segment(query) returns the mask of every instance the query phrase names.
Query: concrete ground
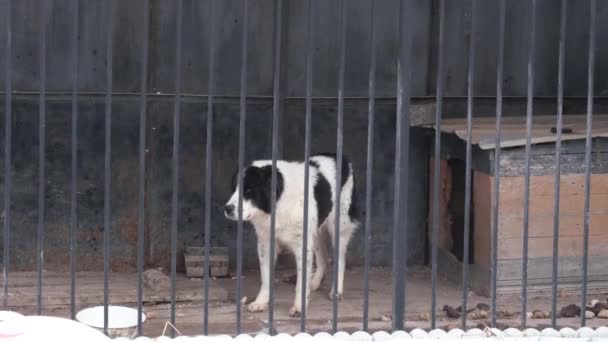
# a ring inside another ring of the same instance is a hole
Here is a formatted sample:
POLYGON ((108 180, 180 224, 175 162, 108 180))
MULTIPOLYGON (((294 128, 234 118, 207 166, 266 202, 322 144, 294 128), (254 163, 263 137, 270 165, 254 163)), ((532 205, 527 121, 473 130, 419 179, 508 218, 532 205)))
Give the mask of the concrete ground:
MULTIPOLYGON (((202 333, 203 303, 202 279, 189 279, 180 274, 177 285, 176 327, 182 335, 194 335, 202 333)), ((431 296, 430 269, 418 267, 409 269, 406 293, 406 328, 430 329, 431 296)), ((234 334, 236 327, 235 278, 210 279, 209 330, 210 334, 234 334)), ((392 295, 391 270, 386 268, 373 268, 370 272, 369 313, 369 331, 391 330, 392 295)), ((351 332, 362 329, 363 307, 363 269, 354 268, 346 271, 344 299, 339 303, 338 329, 351 332)), ((280 333, 298 333, 300 328, 300 318, 289 318, 288 311, 294 299, 294 285, 287 280, 293 275, 293 271, 277 270, 275 288, 274 329, 280 333)), ((69 317, 69 296, 68 277, 64 274, 45 274, 43 303, 45 315, 69 317)), ((148 336, 160 336, 170 318, 169 292, 145 289, 145 311, 148 317, 144 325, 144 334, 148 336)), ((12 274, 9 280, 9 308, 26 314, 35 314, 36 294, 35 274, 12 274)), ((312 294, 307 315, 306 328, 308 332, 331 331, 332 303, 327 297, 331 283, 326 280, 319 291, 312 294)), ((462 296, 461 286, 439 278, 437 289, 437 327, 447 329, 460 327, 460 319, 448 318, 441 308, 445 305, 456 307, 460 305, 462 296)), ((99 273, 79 273, 77 284, 77 304, 78 309, 102 303, 103 288, 99 273)), ((136 307, 136 279, 134 274, 113 274, 111 280, 111 304, 136 307)), ((506 295, 498 298, 499 328, 520 327, 520 317, 521 301, 518 295, 506 295)), ((268 313, 250 313, 242 306, 241 333, 267 332, 268 313)), ((250 301, 255 297, 259 284, 259 273, 248 270, 243 279, 243 295, 250 301)), ((528 311, 538 310, 549 311, 552 305, 548 294, 528 299, 528 311)), ((565 295, 558 298, 558 310, 565 305, 581 303, 577 295, 565 295)), ((558 318, 558 326, 580 327, 580 318, 558 318)), ((543 328, 550 325, 550 319, 528 319, 528 327, 543 328)), ((482 303, 490 304, 489 299, 468 293, 469 307, 482 303)), ((483 327, 489 320, 482 317, 467 321, 467 327, 483 327)), ((588 321, 588 326, 605 326, 608 321, 596 318, 588 321)), ((596 298, 607 298, 598 294, 596 298)))

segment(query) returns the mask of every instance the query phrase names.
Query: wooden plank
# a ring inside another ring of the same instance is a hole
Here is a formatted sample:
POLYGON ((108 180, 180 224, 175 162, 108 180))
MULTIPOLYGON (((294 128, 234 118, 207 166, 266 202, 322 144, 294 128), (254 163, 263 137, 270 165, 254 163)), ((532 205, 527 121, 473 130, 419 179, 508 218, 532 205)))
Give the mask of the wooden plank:
MULTIPOLYGON (((502 128, 501 147, 509 147, 524 146, 526 142, 525 121, 525 117, 518 116, 511 117, 506 115, 501 123, 502 128)), ((487 117, 474 119, 472 132, 471 141, 483 149, 491 149, 495 148, 495 127, 496 123, 495 118, 487 117)), ((532 142, 535 144, 540 143, 549 143, 555 141, 556 135, 549 130, 556 125, 556 117, 551 115, 538 115, 533 118, 532 142)), ((564 126, 572 129, 572 133, 561 135, 564 141, 576 139, 585 139, 586 123, 583 116, 579 115, 563 115, 563 122, 564 126)), ((454 133, 463 140, 467 140, 466 131, 466 120, 462 118, 444 119, 441 128, 443 132, 454 133)), ((594 116, 594 123, 592 129, 592 137, 608 137, 608 116, 598 114, 594 116)), ((435 125, 428 125, 432 128, 435 125)))
POLYGON ((473 172, 473 192, 474 220, 474 229, 473 233, 474 239, 474 263, 481 266, 489 266, 490 263, 491 233, 490 229, 491 225, 491 177, 487 174, 479 172, 473 172))
MULTIPOLYGON (((36 272, 14 272, 9 275, 9 306, 14 307, 36 306, 36 272)), ((69 305, 70 301, 69 282, 69 277, 67 273, 45 272, 43 284, 43 306, 54 306, 69 305)), ((99 272, 77 273, 77 281, 76 298, 78 306, 101 304, 103 300, 103 273, 99 272)), ((112 304, 132 304, 137 302, 137 277, 135 273, 124 274, 112 273, 110 277, 110 287, 109 296, 112 304)), ((200 280, 194 280, 187 278, 183 275, 177 275, 176 294, 177 301, 203 301, 204 295, 200 280)), ((171 293, 169 289, 157 291, 144 288, 144 302, 169 302, 171 293)), ((228 299, 228 290, 214 284, 217 280, 210 280, 209 297, 211 301, 222 301, 228 299)))
MULTIPOLYGON (((554 210, 553 196, 538 196, 532 193, 530 197, 529 215, 534 217, 553 216, 554 210)), ((584 207, 584 194, 560 194, 560 207, 559 209, 560 215, 582 215, 584 207)), ((523 197, 523 190, 522 192, 522 198, 517 198, 510 196, 499 199, 500 203, 499 208, 501 217, 523 217, 524 212, 523 197)), ((590 194, 590 214, 595 215, 601 215, 608 214, 608 194, 590 194)))
MULTIPOLYGON (((558 279, 560 282, 573 281, 578 281, 579 285, 582 275, 582 257, 559 257, 558 279)), ((552 258, 535 258, 529 259, 528 266, 528 280, 546 281, 551 279, 552 275, 552 258)), ((501 281, 510 280, 521 281, 522 274, 521 269, 521 260, 500 260, 498 263, 498 271, 497 276, 501 281)), ((608 277, 608 255, 603 255, 599 256, 590 256, 588 266, 589 281, 608 277)))
MULTIPOLYGON (((453 238, 450 224, 451 220, 449 208, 449 204, 451 200, 452 190, 452 170, 447 161, 440 158, 440 170, 439 211, 438 236, 437 247, 448 251, 452 249, 453 243, 453 238)), ((435 169, 435 159, 429 159, 429 190, 428 203, 427 232, 427 237, 431 242, 433 238, 432 234, 434 225, 433 219, 434 207, 434 184, 433 180, 435 169)))
MULTIPOLYGON (((551 279, 535 280, 528 281, 527 293, 529 297, 543 298, 550 294, 552 290, 551 279)), ((561 278, 558 287, 558 296, 579 296, 581 292, 581 279, 577 278, 569 279, 561 278)), ((608 277, 604 276, 588 281, 587 293, 591 298, 602 297, 605 295, 605 289, 608 288, 608 277)), ((517 294, 521 294, 521 280, 511 280, 503 281, 499 280, 497 283, 497 296, 507 296, 517 294)), ((578 317, 573 319, 579 319, 578 317)), ((564 318, 560 318, 562 321, 564 318)))
MULTIPOLYGON (((500 176, 523 176, 525 173, 525 155, 523 152, 518 155, 501 155, 500 166, 500 176)), ((555 173, 555 155, 533 155, 530 161, 530 175, 546 175, 555 173)), ((585 158, 584 154, 566 154, 561 156, 561 172, 563 175, 572 174, 583 174, 585 171, 585 158)), ((604 174, 608 173, 608 153, 603 152, 601 153, 593 153, 591 163, 591 173, 596 174, 604 174)))
MULTIPOLYGON (((523 254, 523 238, 522 237, 512 238, 499 239, 498 246, 498 260, 518 260, 522 258, 523 254)), ((529 245, 529 258, 533 258, 552 257, 553 253, 553 237, 533 237, 528 239, 529 245)), ((567 236, 565 237, 560 237, 558 242, 559 246, 559 257, 576 256, 581 257, 583 253, 583 240, 582 236, 567 236)), ((604 255, 608 255, 608 235, 597 235, 589 240, 589 255, 599 256, 604 255)))
MULTIPOLYGON (((518 147, 526 145, 526 136, 522 137, 521 132, 514 132, 512 133, 506 133, 501 135, 502 137, 500 148, 518 147)), ((479 138, 478 146, 482 149, 486 150, 489 149, 495 149, 496 145, 494 136, 479 138)), ((530 139, 532 144, 550 143, 554 143, 556 139, 554 134, 553 136, 534 136, 530 139)), ((566 134, 562 135, 562 141, 575 140, 581 140, 586 138, 586 134, 580 133, 576 134, 566 134)), ((594 132, 592 137, 608 137, 608 132, 594 132)), ((542 133, 536 133, 540 135, 542 133)))
MULTIPOLYGON (((584 218, 582 212, 581 214, 569 215, 562 214, 559 216, 560 224, 560 237, 567 237, 582 236, 583 232, 583 224, 584 218)), ((499 239, 514 238, 522 237, 523 233, 523 217, 499 217, 499 239)), ((553 232, 554 218, 551 216, 540 216, 542 217, 531 216, 529 223, 529 237, 553 237, 553 232)), ((608 234, 608 214, 603 214, 599 215, 590 215, 590 237, 608 234)))
MULTIPOLYGON (((500 183, 500 198, 523 199, 523 194, 525 181, 525 177, 509 177, 501 178, 500 183)), ((530 176, 530 193, 539 196, 554 196, 554 191, 555 179, 554 175, 543 175, 539 176, 530 176)), ((584 194, 585 190, 585 178, 584 174, 571 174, 569 175, 562 175, 560 179, 560 195, 565 194, 584 194)), ((608 193, 608 174, 592 174, 590 178, 590 193, 595 194, 604 194, 608 193)))
MULTIPOLYGON (((584 139, 578 140, 567 140, 562 142, 561 149, 561 154, 584 154, 586 149, 586 143, 584 139)), ((548 143, 546 144, 535 144, 531 146, 531 155, 555 155, 556 145, 552 143, 548 143)), ((592 152, 608 152, 608 139, 601 137, 592 138, 592 152)), ((506 156, 519 156, 523 158, 525 151, 525 146, 520 147, 506 148, 501 150, 501 155, 506 156)))

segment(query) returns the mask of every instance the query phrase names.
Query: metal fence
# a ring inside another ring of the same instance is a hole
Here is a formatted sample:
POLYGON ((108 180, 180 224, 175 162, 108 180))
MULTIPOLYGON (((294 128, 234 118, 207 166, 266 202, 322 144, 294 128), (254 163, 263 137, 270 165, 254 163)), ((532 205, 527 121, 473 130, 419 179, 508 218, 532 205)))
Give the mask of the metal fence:
MULTIPOLYGON (((401 0, 399 10, 399 49, 395 57, 398 61, 392 283, 393 285, 392 330, 404 330, 407 263, 409 152, 410 152, 410 99, 411 99, 412 31, 406 1, 401 0)), ((16 232, 11 222, 13 108, 12 58, 14 41, 12 22, 20 18, 11 17, 12 0, 4 0, 8 9, 3 31, 5 35, 5 125, 4 153, 3 306, 9 308, 10 236, 16 232)), ((431 328, 435 328, 437 319, 438 248, 436 247, 439 229, 441 130, 446 53, 444 52, 446 24, 445 0, 439 0, 434 161, 432 204, 433 222, 431 240, 432 295, 429 306, 431 328)), ((171 197, 171 323, 176 324, 176 272, 177 272, 183 0, 177 0, 175 48, 175 91, 173 103, 172 193, 171 197)), ((363 306, 362 330, 369 330, 369 271, 371 250, 369 237, 372 235, 372 174, 376 89, 376 49, 379 38, 374 29, 375 14, 380 2, 370 1, 371 39, 368 42, 371 58, 370 63, 365 195, 366 216, 361 228, 364 230, 364 290, 361 305, 363 306)), ((44 237, 45 238, 45 145, 46 124, 47 22, 40 22, 39 136, 38 166, 37 307, 40 314, 43 308, 44 237)), ((103 231, 105 329, 109 325, 112 111, 113 94, 113 30, 106 30, 105 153, 104 155, 104 189, 103 231)), ((71 37, 75 62, 71 74, 71 210, 70 210, 69 275, 70 275, 71 318, 76 314, 77 149, 79 101, 78 52, 80 29, 77 15, 72 17, 71 37)), ((532 13, 528 45, 521 326, 527 326, 527 273, 529 245, 530 159, 533 112, 537 0, 527 1, 532 13)), ((560 38, 556 119, 554 232, 553 231, 552 296, 551 324, 555 327, 558 319, 557 297, 560 216, 560 153, 561 153, 567 0, 560 0, 560 38)), ((138 201, 137 302, 139 311, 138 332, 142 332, 145 223, 144 181, 146 173, 145 142, 146 142, 148 47, 147 39, 142 39, 139 104, 139 202, 138 201)), ((595 35, 597 0, 590 0, 581 308, 587 307, 588 247, 589 246, 590 178, 591 172, 595 35)), ((279 133, 281 116, 282 0, 274 0, 273 105, 272 106, 272 188, 276 188, 279 133)), ((340 17, 336 19, 339 34, 338 78, 337 81, 336 194, 340 194, 344 136, 344 88, 347 57, 346 34, 346 1, 340 0, 340 17)), ((212 183, 214 96, 217 76, 216 70, 217 17, 213 15, 215 1, 212 1, 209 29, 208 79, 205 167, 205 184, 212 183)), ((245 133, 247 117, 248 1, 243 0, 241 55, 240 57, 240 125, 239 125, 238 168, 241 176, 245 167, 245 133)), ((498 37, 496 37, 496 147, 493 170, 500 169, 506 0, 499 1, 498 37)), ((303 159, 310 159, 315 1, 306 0, 306 41, 305 150, 303 159)), ((469 291, 469 228, 471 226, 472 144, 468 137, 466 147, 465 203, 462 312, 467 312, 469 291)), ((498 249, 500 172, 493 178, 491 245, 491 324, 495 327, 497 318, 497 249, 498 249)), ((239 190, 239 221, 237 230, 237 260, 236 260, 236 330, 226 333, 241 333, 243 274, 243 192, 239 190)), ((475 39, 469 39, 466 109, 467 137, 472 135, 475 95, 473 89, 475 74, 475 39)), ((209 333, 209 249, 205 249, 205 275, 201 285, 205 292, 201 333, 209 333)), ((205 246, 211 245, 211 187, 205 189, 204 225, 205 246)), ((309 164, 305 163, 304 252, 309 232, 308 211, 309 164)), ((274 255, 276 191, 272 191, 270 253, 274 255)), ((306 271, 304 267, 300 329, 306 331, 306 271)), ((336 198, 336 222, 333 260, 339 260, 339 195, 336 198)), ((273 332, 275 291, 271 280, 267 324, 273 332)), ((341 313, 337 295, 333 299, 332 331, 338 331, 341 313)), ((150 35, 149 0, 144 0, 144 38, 150 35)), ((42 13, 38 18, 48 18, 50 1, 42 1, 37 8, 42 13)), ((471 34, 478 32, 477 19, 471 18, 471 34)), ((274 277, 274 260, 270 258, 270 278, 274 277)), ((339 263, 333 262, 333 276, 336 278, 339 263)), ((81 1, 71 1, 76 14, 81 1)), ((108 16, 108 28, 112 27, 113 15, 108 16)), ((462 315, 462 326, 466 326, 466 314, 462 315)), ((580 325, 585 325, 585 315, 582 313, 580 325)), ((472 0, 473 11, 479 0, 472 0)), ((301 255, 305 266, 307 253, 301 255)), ((337 282, 332 283, 337 294, 337 282)))

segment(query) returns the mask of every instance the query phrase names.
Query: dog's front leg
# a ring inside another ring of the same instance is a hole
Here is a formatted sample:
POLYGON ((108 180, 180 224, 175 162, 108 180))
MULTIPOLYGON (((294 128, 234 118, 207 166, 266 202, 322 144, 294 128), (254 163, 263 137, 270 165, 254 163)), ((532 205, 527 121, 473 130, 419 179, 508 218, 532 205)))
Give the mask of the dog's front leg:
MULTIPOLYGON (((297 279, 295 291, 295 297, 293 305, 289 311, 289 315, 292 317, 297 317, 301 315, 302 307, 302 288, 303 272, 303 268, 302 247, 296 249, 295 254, 296 263, 297 267, 297 279)), ((312 262, 313 256, 311 242, 309 245, 307 252, 306 265, 303 267, 306 267, 306 298, 305 305, 307 306, 309 300, 310 294, 311 283, 312 275, 312 262)))
MULTIPOLYGON (((269 286, 271 279, 269 279, 270 275, 270 243, 267 238, 258 236, 258 242, 257 246, 260 265, 261 286, 258 294, 255 300, 247 306, 250 312, 259 312, 267 310, 269 299, 269 286)), ((276 264, 276 257, 278 254, 276 248, 275 249, 274 264, 276 264)))

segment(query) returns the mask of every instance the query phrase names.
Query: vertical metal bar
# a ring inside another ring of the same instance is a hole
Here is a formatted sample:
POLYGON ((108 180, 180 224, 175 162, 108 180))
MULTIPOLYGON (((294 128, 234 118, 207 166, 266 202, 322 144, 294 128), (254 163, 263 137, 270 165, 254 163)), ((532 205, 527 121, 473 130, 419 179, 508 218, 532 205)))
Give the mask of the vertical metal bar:
POLYGON ((493 167, 494 175, 492 206, 492 222, 491 233, 492 237, 491 260, 491 326, 496 327, 496 314, 497 310, 496 301, 497 269, 497 259, 499 210, 500 168, 500 155, 502 108, 503 72, 504 66, 504 48, 505 22, 506 4, 505 0, 499 0, 499 7, 498 49, 497 64, 497 76, 496 85, 497 89, 496 100, 496 131, 495 144, 494 163, 493 167))
MULTIPOLYGON (((314 11, 313 6, 313 0, 307 0, 307 41, 306 64, 306 77, 305 122, 304 173, 304 198, 303 221, 303 237, 302 260, 302 274, 301 297, 301 310, 300 331, 304 332, 306 328, 307 300, 308 302, 307 287, 307 274, 313 270, 307 270, 308 260, 308 252, 309 222, 308 218, 309 212, 309 203, 310 167, 309 163, 310 155, 310 137, 312 109, 312 94, 313 74, 312 74, 314 47, 314 33, 312 24, 314 11)), ((314 228, 318 226, 317 222, 314 228)))
MULTIPOLYGON (((587 301, 587 292, 589 243, 590 205, 590 191, 591 187, 590 178, 591 173, 592 131, 593 113, 594 79, 596 32, 597 4, 597 0, 590 0, 589 42, 588 63, 588 85, 586 126, 585 161, 585 192, 583 234, 583 250, 582 271, 583 275, 582 288, 581 308, 585 308, 587 301)), ((584 312, 581 315, 581 326, 586 326, 586 318, 584 312)))
MULTIPOLYGON (((176 280, 177 262, 178 214, 179 202, 178 198, 179 194, 179 156, 180 148, 179 143, 180 139, 181 93, 181 66, 182 44, 183 0, 177 0, 176 24, 175 69, 175 87, 174 104, 173 127, 172 178, 172 205, 171 228, 171 302, 170 315, 171 322, 175 327, 176 321, 176 280)), ((175 337, 175 329, 171 329, 171 337, 175 337)))
POLYGON ((469 288, 469 252, 471 205, 471 197, 472 185, 471 179, 472 157, 472 149, 471 138, 472 132, 473 110, 474 77, 475 67, 475 50, 476 46, 475 42, 476 28, 476 22, 475 15, 477 7, 477 0, 472 0, 471 5, 471 28, 469 46, 468 66, 467 87, 467 128, 465 174, 465 192, 464 215, 464 232, 463 255, 462 311, 461 322, 462 328, 466 329, 467 313, 467 304, 469 288))
POLYGON ((37 314, 40 315, 42 311, 42 300, 43 278, 44 256, 45 212, 45 187, 46 183, 45 164, 46 134, 46 53, 47 31, 48 7, 48 2, 44 1, 41 5, 40 40, 40 83, 39 106, 39 151, 38 206, 37 241, 37 314))
POLYGON ((552 327, 555 329, 557 321, 557 294, 559 247, 559 226, 560 190, 561 168, 561 151, 563 116, 563 91, 564 73, 565 51, 567 8, 566 0, 561 0, 560 34, 559 45, 558 80, 558 92, 557 125, 555 152, 555 178, 554 201, 554 216, 553 239, 552 281, 552 310, 551 319, 552 327))
POLYGON ((363 307, 363 331, 368 331, 369 311, 369 273, 371 253, 370 252, 371 233, 372 225, 371 221, 372 213, 373 175, 374 137, 375 109, 376 73, 376 47, 377 41, 375 23, 376 1, 372 1, 370 13, 370 56, 369 73, 368 92, 369 96, 368 109, 367 155, 366 166, 366 212, 365 225, 364 248, 364 282, 363 286, 364 290, 363 307))
POLYGON ((78 227, 77 214, 77 170, 78 136, 78 91, 79 59, 79 0, 73 0, 73 16, 72 43, 73 47, 72 56, 74 62, 72 72, 72 99, 71 135, 72 139, 71 144, 71 193, 70 200, 71 204, 70 213, 69 270, 70 276, 70 317, 74 321, 76 312, 76 298, 75 294, 76 286, 76 235, 78 227))
POLYGON ((144 0, 143 7, 143 30, 141 66, 140 102, 139 125, 139 162, 138 185, 138 227, 137 260, 138 283, 137 294, 138 311, 137 322, 137 335, 142 336, 143 310, 143 288, 144 284, 143 274, 144 264, 145 230, 145 181, 146 159, 146 135, 147 113, 147 90, 149 34, 149 15, 150 7, 149 0, 144 0))
POLYGON ((209 75, 208 82, 207 112, 206 125, 206 138, 205 177, 205 215, 204 238, 204 283, 203 334, 208 335, 209 317, 209 278, 210 274, 209 269, 210 264, 209 261, 211 226, 211 193, 212 187, 211 183, 212 177, 213 127, 213 104, 215 88, 215 65, 216 45, 215 41, 216 17, 215 12, 216 4, 216 0, 211 0, 210 4, 209 19, 209 53, 208 57, 209 61, 208 70, 209 75))
POLYGON ((531 143, 534 90, 534 64, 535 52, 536 30, 536 18, 537 0, 531 0, 531 27, 529 41, 529 50, 527 68, 527 76, 528 80, 527 93, 526 137, 525 158, 524 203, 523 236, 522 276, 522 301, 521 324, 522 329, 525 329, 527 318, 527 288, 528 274, 529 230, 529 219, 530 175, 531 143))
POLYGON ((242 22, 241 59, 240 90, 240 118, 239 129, 238 184, 239 193, 238 202, 237 248, 237 260, 236 309, 236 335, 241 334, 242 282, 243 234, 243 187, 245 148, 246 116, 247 114, 247 74, 248 70, 247 66, 248 62, 248 12, 248 4, 247 0, 242 0, 243 16, 242 22))
POLYGON ((345 63, 346 37, 346 8, 344 0, 340 0, 339 50, 338 99, 337 122, 336 167, 336 190, 334 203, 335 205, 335 222, 334 241, 333 270, 333 289, 332 294, 333 305, 332 328, 335 333, 338 327, 337 323, 338 317, 338 274, 339 270, 340 240, 340 201, 342 189, 341 185, 343 157, 343 123, 344 101, 344 85, 345 63))
POLYGON ((272 127, 272 160, 271 183, 271 209, 270 232, 269 284, 268 330, 270 334, 274 334, 273 322, 274 318, 274 268, 276 217, 276 200, 277 178, 278 136, 281 96, 280 82, 281 78, 281 60, 282 14, 283 0, 275 0, 274 16, 273 69, 273 104, 272 127))
POLYGON ((111 236, 111 141, 112 92, 113 82, 113 29, 115 0, 109 0, 107 13, 108 19, 107 31, 106 62, 106 83, 105 106, 105 144, 104 167, 104 243, 104 307, 104 332, 108 334, 109 312, 109 296, 111 249, 110 250, 111 236))
POLYGON ((436 104, 435 127, 434 156, 433 190, 433 216, 431 262, 431 284, 432 288, 431 295, 431 329, 435 329, 436 323, 436 298, 437 276, 437 264, 438 250, 437 246, 439 225, 439 199, 440 193, 441 161, 441 126, 444 73, 443 48, 444 43, 445 1, 439 0, 439 22, 438 55, 437 80, 436 85, 436 104))
POLYGON ((4 171, 4 211, 3 234, 3 308, 8 309, 8 287, 10 259, 10 239, 11 217, 12 165, 12 76, 12 1, 8 0, 6 6, 7 6, 6 17, 6 42, 5 49, 6 53, 5 74, 5 137, 4 150, 5 154, 4 171))
POLYGON ((403 330, 404 326, 405 303, 408 245, 407 241, 408 213, 409 206, 408 201, 409 153, 410 131, 411 60, 412 36, 409 24, 411 4, 406 0, 400 0, 399 27, 399 49, 398 64, 396 130, 395 187, 393 236, 393 314, 392 326, 393 330, 403 330))

